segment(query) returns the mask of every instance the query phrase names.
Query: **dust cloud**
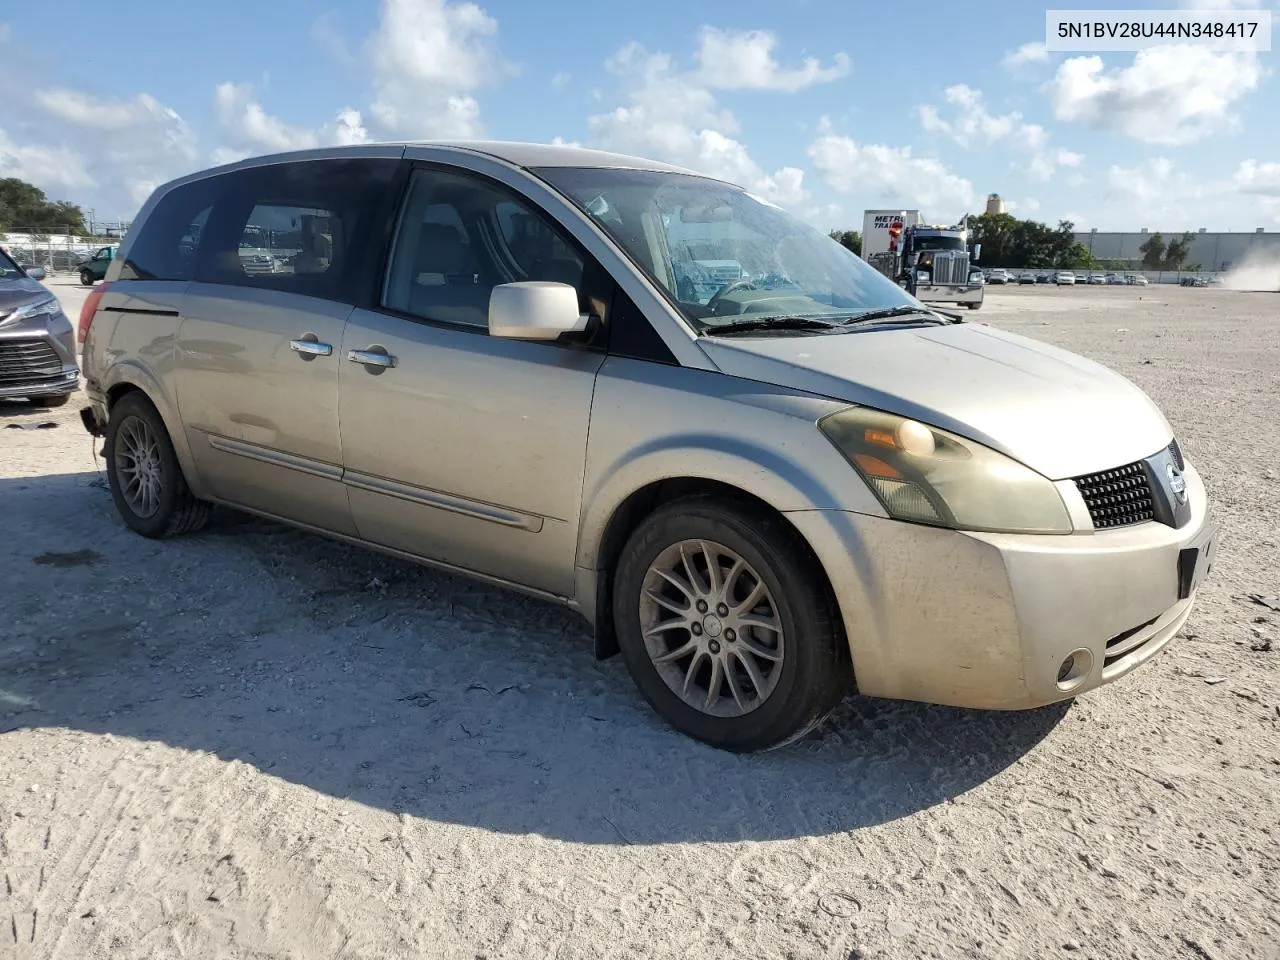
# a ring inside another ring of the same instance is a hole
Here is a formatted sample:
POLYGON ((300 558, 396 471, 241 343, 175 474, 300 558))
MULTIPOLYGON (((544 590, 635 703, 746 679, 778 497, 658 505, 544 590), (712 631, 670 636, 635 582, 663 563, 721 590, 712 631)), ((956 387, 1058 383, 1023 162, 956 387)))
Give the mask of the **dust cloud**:
POLYGON ((1228 289, 1246 291, 1280 291, 1280 251, 1248 256, 1241 265, 1231 270, 1224 278, 1224 286, 1228 289))

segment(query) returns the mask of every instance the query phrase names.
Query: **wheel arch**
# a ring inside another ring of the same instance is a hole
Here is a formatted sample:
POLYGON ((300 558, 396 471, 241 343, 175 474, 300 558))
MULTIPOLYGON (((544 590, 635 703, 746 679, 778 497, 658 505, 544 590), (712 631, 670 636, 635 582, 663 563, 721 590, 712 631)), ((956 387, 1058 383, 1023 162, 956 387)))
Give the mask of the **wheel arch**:
POLYGON ((591 591, 589 618, 593 624, 596 659, 609 659, 620 651, 612 614, 612 591, 618 563, 628 539, 644 520, 669 503, 693 497, 709 497, 721 502, 738 504, 748 510, 766 513, 787 523, 823 578, 823 585, 838 611, 840 605, 824 565, 804 535, 787 517, 786 513, 764 498, 732 482, 703 476, 664 476, 646 483, 633 491, 614 507, 588 554, 590 568, 579 567, 580 584, 591 591))
POLYGON ((180 415, 168 392, 150 372, 141 366, 126 361, 114 365, 110 371, 110 382, 102 386, 108 420, 112 409, 123 397, 132 393, 141 393, 157 410, 168 434, 187 485, 197 497, 202 497, 203 487, 190 450, 180 415))

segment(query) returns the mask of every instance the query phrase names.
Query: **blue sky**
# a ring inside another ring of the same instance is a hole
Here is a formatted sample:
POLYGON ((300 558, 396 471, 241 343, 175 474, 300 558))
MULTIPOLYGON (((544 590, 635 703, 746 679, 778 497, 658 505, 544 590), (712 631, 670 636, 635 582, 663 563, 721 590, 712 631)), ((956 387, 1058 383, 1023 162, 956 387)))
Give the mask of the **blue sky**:
MULTIPOLYGON (((920 207, 929 219, 954 219, 998 191, 1018 215, 1105 229, 1280 229, 1280 95, 1273 53, 1227 53, 1183 46, 1132 53, 1045 53, 1044 8, 1016 2, 953 5, 873 4, 848 0, 735 1, 651 0, 647 3, 398 0, 183 3, 170 0, 133 0, 90 17, 0 17, 0 176, 20 176, 105 218, 130 217, 154 185, 180 174, 238 157, 312 145, 398 138, 475 137, 572 142, 662 158, 746 185, 824 228, 859 227, 864 207, 920 207)), ((1201 0, 1190 7, 1254 6, 1229 0, 1201 0)))

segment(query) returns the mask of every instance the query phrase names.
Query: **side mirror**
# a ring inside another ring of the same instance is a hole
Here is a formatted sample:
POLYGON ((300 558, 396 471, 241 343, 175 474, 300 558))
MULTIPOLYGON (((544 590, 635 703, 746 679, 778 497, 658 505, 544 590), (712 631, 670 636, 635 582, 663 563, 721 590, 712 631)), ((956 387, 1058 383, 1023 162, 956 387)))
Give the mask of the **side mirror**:
POLYGON ((491 335, 506 338, 534 340, 554 340, 567 333, 580 333, 587 329, 589 317, 580 313, 577 292, 571 285, 552 281, 524 281, 497 285, 491 292, 488 314, 488 328, 491 335))
POLYGON ((974 247, 972 259, 972 263, 978 263, 981 255, 982 243, 977 243, 974 247))

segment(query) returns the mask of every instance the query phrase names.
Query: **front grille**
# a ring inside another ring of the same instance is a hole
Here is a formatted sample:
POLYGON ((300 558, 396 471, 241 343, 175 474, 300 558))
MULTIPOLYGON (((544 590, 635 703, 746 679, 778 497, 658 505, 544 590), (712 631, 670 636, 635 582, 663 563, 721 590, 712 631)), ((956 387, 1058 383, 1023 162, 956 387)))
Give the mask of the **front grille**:
POLYGON ((1087 507, 1095 528, 1102 529, 1124 526, 1152 520, 1155 516, 1153 496, 1143 463, 1139 461, 1125 466, 1076 478, 1074 481, 1087 507))
POLYGON ((63 366, 58 354, 48 342, 37 339, 0 341, 0 386, 20 386, 37 383, 60 376, 63 366))
POLYGON ((1185 465, 1183 455, 1178 442, 1174 438, 1169 449, 1177 468, 1180 472, 1185 469, 1185 465))
POLYGON ((967 285, 969 272, 969 257, 967 253, 956 253, 954 254, 935 254, 933 262, 931 278, 934 284, 947 285, 967 285))

